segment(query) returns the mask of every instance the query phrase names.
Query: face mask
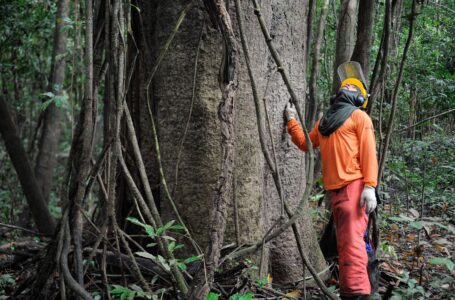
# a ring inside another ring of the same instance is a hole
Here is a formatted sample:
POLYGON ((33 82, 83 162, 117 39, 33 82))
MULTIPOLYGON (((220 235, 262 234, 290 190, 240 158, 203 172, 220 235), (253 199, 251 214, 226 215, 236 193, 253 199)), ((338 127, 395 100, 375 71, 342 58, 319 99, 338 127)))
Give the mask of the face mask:
POLYGON ((338 101, 341 101, 345 103, 349 103, 357 107, 358 107, 362 106, 365 100, 361 93, 357 91, 352 91, 345 89, 340 89, 337 94, 331 97, 330 101, 330 105, 331 105, 338 101))

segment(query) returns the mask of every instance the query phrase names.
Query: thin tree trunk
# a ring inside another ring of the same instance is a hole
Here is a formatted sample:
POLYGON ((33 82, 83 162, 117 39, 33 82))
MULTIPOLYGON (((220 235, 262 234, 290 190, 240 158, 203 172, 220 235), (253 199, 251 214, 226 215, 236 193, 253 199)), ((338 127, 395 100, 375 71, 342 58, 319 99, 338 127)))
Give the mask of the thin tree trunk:
POLYGON ((386 77, 388 65, 388 61, 391 51, 390 47, 393 34, 393 24, 396 24, 395 18, 396 19, 400 17, 393 13, 397 11, 392 4, 392 0, 386 0, 384 22, 384 26, 381 41, 381 46, 376 60, 371 82, 370 87, 370 91, 371 95, 368 102, 367 111, 368 114, 371 115, 377 98, 379 96, 380 88, 384 83, 386 77))
POLYGON ((307 28, 307 37, 305 53, 305 59, 309 59, 310 51, 312 40, 312 29, 313 17, 315 13, 316 9, 316 0, 309 0, 308 8, 309 6, 307 20, 306 24, 307 28))
POLYGON ((45 200, 42 195, 31 167, 29 159, 21 140, 16 127, 10 115, 7 103, 5 101, 3 96, 0 96, 0 132, 4 141, 7 151, 10 156, 32 214, 34 220, 39 231, 44 234, 53 234, 56 226, 54 220, 49 211, 45 200))
POLYGON ((413 140, 415 139, 415 126, 412 125, 416 122, 416 117, 417 97, 417 92, 416 88, 413 84, 410 89, 409 111, 408 124, 408 130, 407 137, 413 140))
POLYGON ((312 128, 316 118, 318 103, 318 97, 316 92, 317 88, 317 80, 319 76, 320 62, 320 54, 324 33, 328 8, 330 0, 324 0, 324 1, 319 18, 318 30, 317 32, 312 60, 312 70, 309 83, 309 103, 307 115, 307 127, 311 129, 312 128))
POLYGON ((386 70, 388 61, 391 32, 392 13, 391 10, 391 0, 386 0, 385 10, 384 25, 382 36, 381 44, 382 46, 379 50, 372 77, 370 92, 371 94, 368 102, 367 111, 368 114, 371 115, 376 99, 378 95, 379 89, 385 78, 386 70), (375 74, 380 73, 377 75, 375 74))
MULTIPOLYGON (((52 188, 53 175, 57 162, 57 156, 58 144, 61 131, 61 110, 52 102, 44 112, 42 132, 39 142, 39 148, 35 166, 35 173, 38 185, 46 202, 49 202, 49 195, 52 188)), ((69 0, 59 0, 55 26, 51 73, 49 83, 48 91, 52 92, 56 96, 61 96, 63 91, 63 86, 65 78, 65 74, 66 58, 64 54, 66 53, 68 31, 63 29, 69 14, 69 0)))
MULTIPOLYGON (((83 273, 82 241, 83 223, 83 217, 82 213, 83 205, 82 201, 86 191, 86 182, 89 177, 91 166, 92 143, 93 137, 93 38, 93 4, 92 0, 86 0, 86 11, 85 54, 85 77, 84 98, 81 105, 81 110, 71 150, 73 155, 71 180, 68 195, 69 220, 74 250, 74 257, 76 281, 80 286, 84 286, 83 273)), ((66 267, 65 255, 62 254, 61 261, 62 268, 66 267)), ((71 278, 64 280, 73 288, 74 283, 71 278)), ((69 230, 65 230, 65 235, 69 234, 69 230)))
POLYGON ((407 56, 408 51, 411 44, 414 29, 414 25, 419 9, 418 5, 415 0, 413 0, 411 9, 409 31, 405 47, 403 51, 403 55, 401 60, 400 67, 398 75, 393 92, 392 97, 392 109, 389 117, 387 130, 383 148, 381 154, 379 163, 378 180, 378 184, 380 183, 384 168, 387 155, 387 152, 393 130, 393 124, 396 111, 397 98, 398 90, 400 86, 402 78, 405 63, 407 56))

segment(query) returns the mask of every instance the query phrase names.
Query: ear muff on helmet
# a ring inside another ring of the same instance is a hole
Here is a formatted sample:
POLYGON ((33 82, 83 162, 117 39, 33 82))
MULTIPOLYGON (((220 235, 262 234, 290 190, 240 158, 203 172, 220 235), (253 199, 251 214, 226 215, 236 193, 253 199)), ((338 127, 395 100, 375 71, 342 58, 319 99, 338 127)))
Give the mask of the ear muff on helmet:
POLYGON ((354 103, 356 107, 363 107, 364 103, 365 103, 365 99, 361 94, 360 92, 355 99, 355 103, 354 103))
MULTIPOLYGON (((361 107, 365 108, 366 106, 367 101, 366 101, 361 92, 352 92, 356 94, 354 97, 354 105, 357 107, 361 107)), ((335 101, 337 97, 341 95, 342 91, 341 90, 336 93, 330 97, 330 105, 332 105, 335 101)), ((346 91, 347 90, 343 91, 346 92, 346 91)))

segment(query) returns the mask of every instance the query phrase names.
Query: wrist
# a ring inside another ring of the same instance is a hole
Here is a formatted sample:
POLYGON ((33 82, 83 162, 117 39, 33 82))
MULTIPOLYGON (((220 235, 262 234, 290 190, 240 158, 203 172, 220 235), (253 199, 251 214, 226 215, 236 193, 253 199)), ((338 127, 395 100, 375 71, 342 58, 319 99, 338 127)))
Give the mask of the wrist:
POLYGON ((287 118, 287 122, 290 122, 291 120, 295 120, 297 119, 293 116, 291 116, 287 118))

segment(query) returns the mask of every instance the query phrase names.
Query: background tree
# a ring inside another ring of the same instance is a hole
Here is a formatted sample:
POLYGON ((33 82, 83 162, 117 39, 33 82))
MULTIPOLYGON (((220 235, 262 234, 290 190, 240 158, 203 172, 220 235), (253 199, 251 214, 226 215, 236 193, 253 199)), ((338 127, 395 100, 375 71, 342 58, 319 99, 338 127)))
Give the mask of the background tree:
POLYGON ((343 0, 341 3, 338 15, 338 24, 336 32, 336 43, 335 56, 333 65, 333 69, 332 94, 333 94, 338 90, 341 83, 338 78, 337 71, 338 66, 342 63, 349 60, 351 58, 355 43, 355 32, 357 16, 357 11, 358 1, 354 0, 343 0))
POLYGON ((45 200, 49 202, 49 194, 53 184, 54 169, 56 168, 57 160, 57 153, 61 129, 61 111, 57 106, 61 106, 61 101, 67 101, 68 95, 63 87, 65 79, 66 57, 67 39, 68 31, 65 27, 69 19, 69 0, 58 1, 57 8, 53 46, 51 70, 48 89, 49 99, 45 102, 47 106, 40 117, 42 129, 38 147, 38 152, 35 165, 35 174, 38 185, 45 200))

